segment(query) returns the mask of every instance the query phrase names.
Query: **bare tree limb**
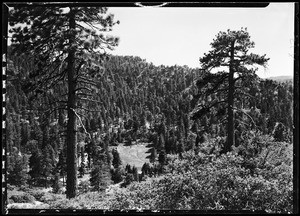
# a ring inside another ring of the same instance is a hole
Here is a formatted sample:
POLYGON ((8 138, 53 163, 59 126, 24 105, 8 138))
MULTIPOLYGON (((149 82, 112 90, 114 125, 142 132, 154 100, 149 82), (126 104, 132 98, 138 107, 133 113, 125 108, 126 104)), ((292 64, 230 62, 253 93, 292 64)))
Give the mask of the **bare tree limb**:
POLYGON ((86 134, 88 134, 88 135, 91 140, 91 134, 87 132, 87 131, 80 117, 75 110, 76 109, 70 108, 75 114, 79 120, 81 125, 82 125, 83 128, 86 134))

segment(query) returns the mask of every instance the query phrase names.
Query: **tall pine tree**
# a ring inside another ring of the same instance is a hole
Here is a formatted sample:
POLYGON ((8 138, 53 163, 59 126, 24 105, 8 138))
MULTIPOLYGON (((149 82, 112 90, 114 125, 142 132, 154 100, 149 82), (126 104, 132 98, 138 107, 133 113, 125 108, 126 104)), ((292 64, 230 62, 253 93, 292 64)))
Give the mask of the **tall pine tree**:
POLYGON ((209 104, 199 106, 194 110, 193 115, 194 119, 198 118, 211 110, 210 109, 216 106, 221 103, 226 104, 227 114, 227 141, 222 151, 223 153, 230 151, 235 139, 234 138, 234 100, 237 93, 245 93, 239 90, 238 92, 236 84, 238 80, 242 80, 244 82, 251 81, 255 75, 257 68, 253 67, 248 67, 255 65, 266 66, 268 59, 265 55, 261 56, 253 53, 249 53, 249 49, 254 48, 254 42, 250 40, 250 36, 246 29, 242 29, 237 31, 228 30, 227 32, 219 32, 211 44, 212 50, 205 54, 200 60, 202 68, 206 73, 202 78, 198 80, 197 84, 200 89, 206 86, 205 92, 206 96, 214 94, 221 91, 226 95, 224 100, 218 101, 213 100, 209 104), (211 69, 223 69, 224 67, 229 69, 226 71, 220 71, 216 74, 210 73, 211 69))
POLYGON ((107 12, 107 8, 95 7, 63 7, 42 5, 44 6, 28 6, 14 7, 10 12, 9 23, 13 28, 11 29, 12 37, 11 41, 15 52, 21 55, 26 55, 31 57, 36 66, 35 70, 31 71, 28 78, 27 90, 37 93, 42 92, 46 92, 53 87, 63 83, 68 85, 67 93, 61 95, 58 101, 56 109, 66 109, 68 117, 66 141, 67 147, 67 185, 66 190, 67 198, 72 198, 76 196, 77 185, 76 142, 76 119, 78 115, 76 110, 82 108, 77 105, 78 99, 89 100, 89 95, 94 92, 92 87, 95 83, 92 78, 96 76, 100 70, 99 63, 105 52, 102 50, 111 49, 118 43, 118 39, 110 36, 106 36, 101 32, 110 31, 115 23, 112 15, 104 16, 107 12))

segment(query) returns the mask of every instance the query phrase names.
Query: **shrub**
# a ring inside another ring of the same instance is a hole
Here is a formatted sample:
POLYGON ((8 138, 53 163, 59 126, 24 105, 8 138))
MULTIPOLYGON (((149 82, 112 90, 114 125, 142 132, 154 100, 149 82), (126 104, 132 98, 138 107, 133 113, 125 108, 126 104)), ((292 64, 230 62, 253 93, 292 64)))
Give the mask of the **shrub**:
POLYGON ((64 197, 66 196, 62 194, 46 193, 40 198, 40 201, 50 205, 50 207, 52 203, 55 202, 60 202, 65 199, 67 199, 64 197))
POLYGON ((27 193, 23 193, 25 194, 18 194, 20 195, 16 194, 9 197, 9 199, 10 199, 15 203, 33 203, 35 201, 35 197, 34 197, 31 195, 27 193))
POLYGON ((14 148, 14 150, 7 158, 7 181, 12 185, 21 186, 26 184, 29 178, 29 176, 27 172, 28 160, 28 155, 25 154, 21 155, 17 148, 14 148))
POLYGON ((50 202, 49 203, 51 209, 107 209, 105 200, 107 199, 103 196, 103 193, 95 192, 87 192, 89 193, 81 194, 75 198, 69 199, 64 198, 66 197, 60 197, 59 200, 54 200, 50 202))
POLYGON ((258 210, 267 212, 282 213, 292 212, 292 180, 291 169, 284 163, 277 167, 273 165, 267 166, 260 169, 256 167, 254 173, 243 165, 247 159, 234 152, 230 152, 217 157, 215 155, 203 154, 196 155, 191 152, 182 153, 182 158, 180 161, 178 156, 168 156, 168 164, 167 169, 168 173, 156 179, 154 178, 142 183, 133 183, 119 193, 115 193, 115 197, 110 201, 110 209, 155 209, 210 210, 233 210, 237 211, 246 210, 258 210))
POLYGON ((33 190, 29 192, 36 200, 41 201, 41 199, 46 193, 43 191, 35 190, 33 190))
POLYGON ((134 181, 134 175, 131 173, 127 173, 123 183, 122 182, 121 187, 125 187, 129 185, 130 183, 134 181))
POLYGON ((79 195, 80 194, 87 193, 90 189, 90 181, 88 180, 84 180, 86 181, 81 181, 78 186, 79 195))

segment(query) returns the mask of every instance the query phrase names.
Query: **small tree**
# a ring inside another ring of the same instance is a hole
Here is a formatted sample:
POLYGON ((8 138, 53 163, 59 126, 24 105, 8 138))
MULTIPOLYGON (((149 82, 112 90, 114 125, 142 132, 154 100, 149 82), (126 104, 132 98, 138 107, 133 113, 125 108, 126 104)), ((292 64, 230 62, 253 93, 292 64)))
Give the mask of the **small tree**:
POLYGON ((115 184, 121 182, 123 180, 124 170, 121 168, 119 167, 115 169, 111 169, 111 178, 112 180, 115 184))
POLYGON ((62 187, 62 186, 59 180, 60 178, 59 173, 57 173, 54 175, 53 186, 52 184, 53 189, 53 193, 59 193, 59 192, 62 187))
POLYGON ((113 149, 112 152, 113 157, 112 164, 115 169, 117 169, 120 165, 121 167, 122 162, 119 154, 117 150, 115 149, 113 149))
POLYGON ((66 151, 63 151, 66 149, 64 149, 59 153, 59 157, 58 162, 56 165, 56 169, 57 171, 60 175, 61 176, 63 177, 63 185, 65 184, 64 180, 66 172, 66 151))
POLYGON ((105 190, 110 183, 111 178, 110 173, 109 167, 107 163, 107 158, 105 150, 98 146, 96 149, 96 151, 95 155, 93 159, 93 165, 94 167, 91 172, 90 179, 91 186, 93 190, 97 191, 101 191, 105 190))
POLYGON ((130 165, 131 164, 127 164, 125 168, 125 172, 128 173, 132 173, 132 169, 130 165))
POLYGON ((8 154, 7 163, 8 163, 7 170, 7 179, 8 183, 13 185, 20 186, 24 186, 27 182, 29 178, 28 173, 27 175, 28 161, 28 156, 24 155, 21 155, 21 154, 16 147, 14 147, 14 151, 9 155, 8 154))
POLYGON ((134 179, 134 181, 138 181, 139 177, 138 179, 138 171, 136 167, 134 166, 133 165, 132 172, 134 179))
POLYGON ((134 175, 131 173, 127 173, 123 183, 122 182, 121 187, 126 187, 127 186, 134 181, 134 175))
POLYGON ((78 170, 79 172, 79 177, 82 178, 84 176, 85 172, 85 163, 83 162, 82 161, 78 170))
POLYGON ((164 166, 166 161, 166 154, 165 150, 162 150, 159 155, 158 160, 161 166, 164 166))
POLYGON ((41 162, 42 169, 41 170, 41 175, 44 179, 44 186, 47 187, 48 187, 48 181, 50 181, 53 176, 52 177, 53 169, 54 169, 56 164, 55 163, 54 154, 55 154, 52 147, 48 144, 47 144, 43 150, 42 153, 42 158, 43 158, 41 162))
POLYGON ((35 149, 31 154, 30 158, 29 159, 29 165, 30 169, 29 174, 31 178, 30 181, 33 184, 40 184, 41 182, 42 164, 42 154, 40 150, 39 149, 35 149))
POLYGON ((287 137, 286 128, 282 123, 278 122, 275 125, 273 132, 273 136, 275 140, 275 141, 279 142, 283 142, 288 140, 287 137))
POLYGON ((149 157, 150 163, 154 163, 156 161, 157 155, 157 151, 155 147, 154 146, 151 150, 150 159, 149 157))

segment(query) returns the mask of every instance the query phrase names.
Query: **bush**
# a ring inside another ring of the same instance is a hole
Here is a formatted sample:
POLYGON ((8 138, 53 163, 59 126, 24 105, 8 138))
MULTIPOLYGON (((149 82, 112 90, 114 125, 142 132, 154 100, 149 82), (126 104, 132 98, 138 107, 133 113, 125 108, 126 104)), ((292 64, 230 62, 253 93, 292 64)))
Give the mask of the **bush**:
POLYGON ((27 172, 28 160, 28 155, 25 154, 21 155, 20 156, 19 152, 17 148, 14 148, 14 150, 7 158, 7 182, 11 184, 12 185, 21 186, 26 184, 29 179, 29 176, 27 172))
MULTIPOLYGON (((241 156, 234 152, 230 152, 217 157, 213 154, 207 154, 201 153, 197 156, 191 151, 182 154, 181 161, 178 156, 168 156, 168 165, 166 169, 169 173, 156 179, 154 178, 142 183, 133 183, 119 193, 115 193, 115 197, 111 200, 109 208, 114 209, 138 209, 205 210, 232 210, 236 211, 247 210, 256 210, 277 213, 285 213, 292 212, 292 168, 284 162, 277 166, 273 164, 259 168, 255 167, 254 171, 243 166, 249 159, 241 156)), ((255 159, 261 155, 257 154, 255 159)), ((260 163, 253 163, 256 165, 260 163)))
POLYGON ((42 191, 33 190, 29 192, 36 200, 41 201, 41 199, 46 193, 42 191))
POLYGON ((49 205, 49 206, 53 205, 51 204, 56 202, 59 203, 66 199, 67 200, 65 195, 61 194, 47 193, 46 193, 40 198, 39 202, 40 201, 44 203, 49 205))
POLYGON ((51 209, 107 209, 107 205, 105 200, 108 200, 103 195, 103 193, 95 192, 87 192, 89 193, 82 194, 76 197, 71 199, 67 199, 64 197, 62 197, 58 200, 54 200, 50 202, 49 203, 51 209))
POLYGON ((9 199, 10 199, 15 203, 33 203, 35 201, 35 197, 34 197, 31 195, 27 193, 23 193, 25 194, 18 194, 20 195, 16 194, 9 197, 9 199))
POLYGON ((123 183, 122 182, 121 187, 125 187, 129 185, 130 183, 134 181, 134 175, 131 173, 127 173, 123 183))
POLYGON ((84 181, 81 181, 78 186, 79 195, 80 194, 87 193, 90 189, 90 181, 88 180, 84 181))

